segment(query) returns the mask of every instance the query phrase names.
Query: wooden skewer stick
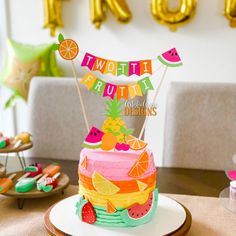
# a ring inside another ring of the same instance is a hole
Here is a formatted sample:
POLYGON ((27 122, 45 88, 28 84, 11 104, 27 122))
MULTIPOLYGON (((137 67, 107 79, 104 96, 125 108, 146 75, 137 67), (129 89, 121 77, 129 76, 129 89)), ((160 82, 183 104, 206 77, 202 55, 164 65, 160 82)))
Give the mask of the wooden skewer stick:
POLYGON ((17 180, 18 182, 22 180, 24 178, 26 178, 31 174, 28 172, 23 175, 18 179, 17 180))
POLYGON ((85 109, 83 100, 79 84, 79 82, 76 69, 74 63, 73 59, 72 61, 71 59, 73 73, 76 80, 76 84, 79 97, 80 101, 81 108, 82 110, 83 116, 85 123, 87 131, 88 133, 89 131, 89 126, 87 117, 85 109))
POLYGON ((39 179, 42 175, 43 174, 39 174, 32 179, 36 180, 39 179))
POLYGON ((39 183, 44 179, 48 177, 48 174, 45 174, 36 182, 39 183))
POLYGON ((52 178, 56 179, 62 174, 59 172, 55 174, 52 178))
POLYGON ((10 180, 13 180, 15 178, 16 174, 17 173, 15 173, 11 174, 9 177, 6 177, 10 180))
MULTIPOLYGON (((154 98, 152 102, 152 104, 155 104, 157 97, 159 93, 165 77, 168 67, 166 66, 164 70, 163 74, 161 78, 161 80, 157 88, 156 92, 154 96, 154 98)), ((141 139, 143 135, 148 119, 149 116, 147 116, 146 115, 145 120, 139 135, 139 139, 141 139)))

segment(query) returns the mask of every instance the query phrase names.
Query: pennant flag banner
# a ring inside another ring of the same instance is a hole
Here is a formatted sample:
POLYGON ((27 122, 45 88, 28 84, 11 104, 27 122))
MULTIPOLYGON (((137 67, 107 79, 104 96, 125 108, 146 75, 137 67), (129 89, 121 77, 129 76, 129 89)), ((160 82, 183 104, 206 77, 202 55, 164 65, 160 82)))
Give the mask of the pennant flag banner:
POLYGON ((123 75, 127 76, 136 75, 140 76, 146 73, 148 74, 152 74, 152 60, 128 61, 130 62, 121 61, 123 62, 118 62, 97 57, 89 53, 85 53, 81 65, 82 67, 86 67, 91 71, 99 71, 103 74, 107 74, 110 73, 114 75, 115 76, 123 75))
MULTIPOLYGON (((109 73, 114 75, 115 76, 121 76, 119 75, 130 76, 135 75, 140 76, 147 73, 148 74, 152 75, 153 74, 152 63, 152 59, 133 61, 117 61, 109 60, 102 58, 96 56, 86 52, 83 58, 81 65, 82 67, 86 67, 91 71, 99 71, 103 74, 107 74, 109 73)), ((174 67, 181 66, 182 62, 175 48, 173 48, 158 56, 157 57, 158 60, 164 65, 168 67, 174 67)))
POLYGON ((80 83, 85 85, 87 89, 104 97, 109 97, 112 99, 117 98, 118 100, 123 99, 128 100, 130 96, 131 99, 135 97, 136 96, 143 96, 143 94, 146 94, 148 90, 154 90, 154 88, 151 82, 149 77, 146 77, 136 82, 126 85, 116 85, 111 83, 107 83, 102 80, 91 73, 89 71, 82 79, 80 83))

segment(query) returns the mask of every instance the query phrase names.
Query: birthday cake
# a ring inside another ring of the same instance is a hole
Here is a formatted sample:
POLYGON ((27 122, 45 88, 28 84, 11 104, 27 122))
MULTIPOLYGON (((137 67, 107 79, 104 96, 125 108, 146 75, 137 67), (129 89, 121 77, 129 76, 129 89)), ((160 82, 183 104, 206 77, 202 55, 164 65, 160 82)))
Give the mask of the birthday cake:
POLYGON ((76 207, 76 213, 81 221, 88 223, 105 226, 118 227, 132 227, 147 223, 151 220, 157 207, 158 193, 156 186, 156 171, 153 154, 147 147, 146 143, 131 135, 132 130, 126 128, 125 124, 120 117, 121 107, 122 103, 115 99, 106 101, 107 109, 106 109, 108 118, 105 121, 101 130, 93 126, 83 144, 83 148, 80 155, 80 161, 78 166, 79 184, 79 198, 76 207))

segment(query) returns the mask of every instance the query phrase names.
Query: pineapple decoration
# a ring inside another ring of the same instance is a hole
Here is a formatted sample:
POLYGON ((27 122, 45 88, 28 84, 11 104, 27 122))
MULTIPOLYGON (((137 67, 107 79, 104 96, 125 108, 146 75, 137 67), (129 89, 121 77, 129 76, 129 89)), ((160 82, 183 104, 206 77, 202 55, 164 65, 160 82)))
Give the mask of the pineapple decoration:
POLYGON ((113 100, 108 100, 104 103, 106 103, 106 114, 107 118, 104 122, 101 130, 97 129, 96 127, 92 127, 83 144, 83 147, 93 149, 100 148, 105 151, 117 150, 118 151, 127 151, 130 149, 136 151, 144 149, 148 144, 131 135, 133 133, 133 129, 127 129, 125 123, 121 118, 122 108, 123 102, 116 99, 113 100))
POLYGON ((109 100, 105 102, 106 104, 106 113, 107 119, 104 121, 102 129, 104 132, 105 133, 111 133, 116 136, 118 142, 124 142, 125 140, 124 134, 121 132, 123 128, 126 128, 126 126, 124 122, 121 118, 121 115, 123 102, 120 101, 116 99, 112 100, 109 100))
MULTIPOLYGON (((106 114, 107 118, 104 122, 103 125, 102 130, 105 134, 103 137, 103 143, 108 143, 112 146, 116 146, 116 148, 119 148, 119 145, 123 150, 126 142, 126 136, 132 133, 134 129, 126 129, 126 127, 125 122, 121 119, 121 115, 123 102, 120 101, 116 99, 113 100, 110 100, 106 101, 106 114)), ((106 146, 105 148, 101 147, 106 150, 106 146)))

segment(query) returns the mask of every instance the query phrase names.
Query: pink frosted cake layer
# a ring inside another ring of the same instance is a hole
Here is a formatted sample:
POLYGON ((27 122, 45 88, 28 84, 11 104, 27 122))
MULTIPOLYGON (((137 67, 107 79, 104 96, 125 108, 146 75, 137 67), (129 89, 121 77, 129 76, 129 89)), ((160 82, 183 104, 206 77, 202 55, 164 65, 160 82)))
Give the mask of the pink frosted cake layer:
MULTIPOLYGON (((127 174, 133 166, 135 162, 141 155, 142 151, 134 151, 130 150, 125 152, 105 152, 101 150, 83 149, 81 152, 80 158, 83 159, 86 155, 88 160, 88 165, 87 169, 79 168, 80 173, 89 177, 91 177, 95 171, 102 173, 103 176, 110 180, 116 181, 129 180, 135 179, 127 174)), ((153 154, 149 151, 150 160, 148 168, 142 178, 148 177, 156 171, 153 156, 153 154)))

